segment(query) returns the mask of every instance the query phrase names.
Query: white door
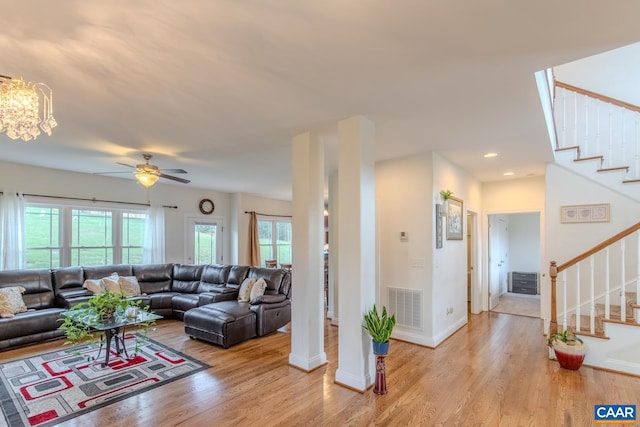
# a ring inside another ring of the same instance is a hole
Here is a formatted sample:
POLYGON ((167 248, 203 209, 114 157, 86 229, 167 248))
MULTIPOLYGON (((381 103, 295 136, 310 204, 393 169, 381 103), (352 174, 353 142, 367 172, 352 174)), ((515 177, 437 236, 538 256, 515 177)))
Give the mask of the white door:
POLYGON ((492 310, 498 304, 500 295, 506 288, 506 282, 508 267, 508 232, 507 221, 504 215, 489 215, 489 309, 492 310))
POLYGON ((185 234, 187 238, 186 246, 186 262, 190 264, 218 264, 223 263, 222 248, 222 236, 223 228, 221 219, 193 217, 187 217, 187 231, 185 234))

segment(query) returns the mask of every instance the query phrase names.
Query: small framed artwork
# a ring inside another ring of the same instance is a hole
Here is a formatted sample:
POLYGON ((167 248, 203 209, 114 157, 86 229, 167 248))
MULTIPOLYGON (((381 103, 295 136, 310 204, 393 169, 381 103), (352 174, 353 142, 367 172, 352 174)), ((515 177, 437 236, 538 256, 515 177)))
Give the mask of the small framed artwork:
POLYGON ((561 223, 574 223, 597 222, 610 222, 610 204, 606 203, 604 204, 576 205, 570 206, 561 206, 561 223))
POLYGON ((448 198, 448 207, 446 227, 446 240, 463 240, 463 200, 453 197, 448 198))

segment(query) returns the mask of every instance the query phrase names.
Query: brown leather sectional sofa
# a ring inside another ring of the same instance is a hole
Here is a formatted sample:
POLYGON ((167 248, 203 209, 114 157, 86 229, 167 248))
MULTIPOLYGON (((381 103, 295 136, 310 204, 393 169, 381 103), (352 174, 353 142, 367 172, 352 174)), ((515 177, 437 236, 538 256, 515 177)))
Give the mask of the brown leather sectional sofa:
POLYGON ((82 287, 85 279, 99 279, 116 273, 120 276, 136 276, 141 289, 142 305, 148 305, 151 311, 166 317, 174 317, 185 320, 185 331, 193 338, 198 338, 227 347, 247 339, 268 334, 290 322, 291 316, 290 296, 291 290, 291 274, 287 270, 233 265, 187 265, 183 264, 125 265, 70 267, 55 269, 0 271, 0 287, 21 286, 26 289, 23 299, 29 311, 17 314, 10 318, 0 318, 0 350, 63 336, 58 319, 64 310, 90 297, 93 293, 82 287), (239 287, 246 277, 266 279, 267 287, 264 296, 246 303, 237 301, 239 287), (189 315, 195 309, 195 315, 189 315))

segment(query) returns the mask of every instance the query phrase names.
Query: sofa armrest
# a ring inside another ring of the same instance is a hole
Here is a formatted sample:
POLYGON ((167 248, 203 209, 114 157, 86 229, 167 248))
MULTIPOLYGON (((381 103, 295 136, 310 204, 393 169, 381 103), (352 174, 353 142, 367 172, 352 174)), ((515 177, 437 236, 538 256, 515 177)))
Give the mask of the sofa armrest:
POLYGON ((252 305, 265 304, 273 304, 282 302, 286 300, 286 295, 282 294, 278 294, 274 295, 264 295, 260 297, 250 300, 250 304, 252 305))

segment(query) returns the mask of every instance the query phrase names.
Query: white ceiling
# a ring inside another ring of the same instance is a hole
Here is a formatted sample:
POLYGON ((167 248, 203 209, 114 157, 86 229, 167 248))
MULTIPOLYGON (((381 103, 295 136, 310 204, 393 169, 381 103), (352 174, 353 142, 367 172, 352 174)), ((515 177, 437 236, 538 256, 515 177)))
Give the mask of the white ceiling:
MULTIPOLYGON (((119 0, 15 1, 1 0, 0 31, 0 73, 46 83, 54 90, 54 113, 59 124, 51 137, 41 136, 34 142, 22 143, 0 135, 0 160, 90 173, 127 170, 115 162, 140 163, 142 151, 154 154, 153 163, 162 168, 186 168, 192 187, 259 194, 275 198, 290 199, 290 143, 294 134, 319 129, 329 145, 329 168, 334 163, 336 121, 361 113, 376 124, 376 158, 380 160, 436 150, 483 181, 504 179, 501 173, 512 169, 518 177, 544 174, 544 164, 552 158, 533 72, 639 41, 640 2, 633 0, 543 0, 523 2, 504 0, 463 1, 457 0, 394 1, 378 0, 271 1, 203 0, 119 0), (481 155, 489 150, 501 153, 497 159, 485 160, 481 155)), ((123 188, 138 183, 123 180, 123 188)))

